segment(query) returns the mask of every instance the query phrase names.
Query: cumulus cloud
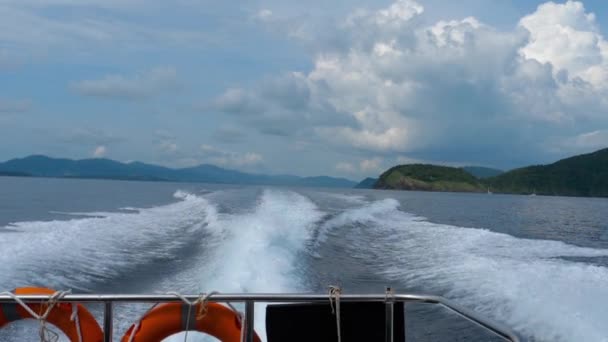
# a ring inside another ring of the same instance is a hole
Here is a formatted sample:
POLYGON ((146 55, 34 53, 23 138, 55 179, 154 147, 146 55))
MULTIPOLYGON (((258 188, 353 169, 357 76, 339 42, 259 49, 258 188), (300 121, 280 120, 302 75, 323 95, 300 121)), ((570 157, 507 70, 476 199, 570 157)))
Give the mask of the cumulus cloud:
POLYGON ((227 151, 208 144, 202 144, 200 148, 202 158, 207 162, 217 165, 235 167, 242 167, 251 166, 259 164, 263 161, 263 155, 253 152, 237 152, 227 151))
POLYGON ((159 147, 162 152, 172 154, 176 153, 178 150, 178 144, 172 141, 163 141, 159 143, 159 147))
POLYGON ((155 138, 155 143, 158 151, 163 154, 173 156, 179 154, 179 146, 177 143, 177 139, 170 131, 160 129, 154 132, 155 138))
POLYGON ((606 75, 604 70, 607 65, 605 58, 608 54, 608 47, 599 30, 594 14, 586 13, 582 2, 568 1, 562 5, 551 2, 540 5, 536 12, 521 19, 520 25, 530 32, 530 40, 520 51, 525 58, 534 59, 542 63, 550 63, 553 67, 553 72, 556 76, 561 72, 567 72, 566 77, 580 77, 593 85, 606 86, 606 79, 601 79, 606 75))
POLYGON ((267 9, 260 9, 254 16, 254 18, 261 21, 268 21, 272 19, 273 13, 271 10, 267 9))
POLYGON ((571 136, 572 137, 563 138, 551 145, 551 148, 555 149, 558 151, 566 151, 569 153, 581 153, 588 152, 608 147, 608 129, 601 129, 582 133, 571 136))
POLYGON ((92 155, 96 158, 101 158, 105 156, 107 152, 107 150, 106 146, 100 145, 95 148, 92 155))
MULTIPOLYGON (((272 80, 264 79, 254 87, 229 89, 218 100, 216 110, 247 115, 247 121, 265 129, 281 130, 313 139, 320 139, 334 146, 342 146, 372 153, 397 156, 405 153, 413 158, 447 161, 467 160, 472 162, 498 164, 509 152, 512 162, 528 163, 555 151, 548 143, 567 139, 575 131, 591 131, 593 126, 608 126, 608 47, 593 14, 587 12, 581 2, 570 1, 560 4, 548 2, 521 19, 515 30, 502 31, 471 17, 459 20, 446 19, 429 25, 418 19, 424 12, 423 6, 412 0, 398 0, 387 7, 376 10, 358 10, 323 35, 333 37, 333 48, 321 42, 316 48, 312 70, 281 75, 272 80)), ((344 164, 338 166, 347 173, 351 168, 344 164)))
POLYGON ((349 174, 366 175, 376 175, 384 169, 383 158, 377 157, 367 159, 362 159, 355 163, 351 162, 339 162, 334 166, 335 170, 341 173, 349 174))
POLYGON ((74 89, 83 95, 110 98, 130 99, 132 100, 145 98, 161 94, 167 91, 175 90, 178 86, 177 71, 172 67, 158 67, 147 71, 130 76, 120 75, 108 75, 100 79, 81 81, 73 85, 74 89))
POLYGON ((290 136, 300 134, 304 132, 312 133, 316 126, 340 123, 346 124, 353 121, 348 115, 336 115, 336 110, 320 92, 324 92, 324 87, 316 84, 305 75, 299 72, 292 72, 268 79, 262 80, 255 89, 233 88, 228 89, 213 102, 213 109, 233 115, 238 121, 256 129, 262 134, 277 136, 290 136))
POLYGON ((373 173, 377 172, 382 171, 382 166, 381 166, 383 161, 382 158, 374 158, 370 159, 365 159, 360 162, 360 170, 365 173, 373 173))
POLYGON ((356 168, 355 167, 352 163, 344 162, 340 162, 335 165, 335 169, 340 172, 343 173, 347 173, 351 174, 356 172, 356 168))

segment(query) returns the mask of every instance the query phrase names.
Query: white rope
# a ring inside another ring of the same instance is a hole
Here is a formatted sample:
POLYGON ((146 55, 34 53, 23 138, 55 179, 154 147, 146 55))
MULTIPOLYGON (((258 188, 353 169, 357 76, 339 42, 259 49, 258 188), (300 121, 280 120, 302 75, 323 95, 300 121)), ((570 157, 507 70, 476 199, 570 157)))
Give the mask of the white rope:
POLYGON ((71 318, 70 316, 71 321, 75 322, 78 339, 79 342, 82 342, 83 340, 80 322, 78 314, 78 304, 76 303, 72 303, 72 313, 71 318))
MULTIPOLYGON (((220 292, 214 291, 207 294, 201 293, 195 301, 190 301, 184 296, 176 292, 168 292, 167 294, 176 296, 186 304, 189 306, 188 311, 188 316, 186 320, 186 327, 190 326, 191 309, 198 304, 201 304, 198 311, 196 318, 198 320, 202 319, 207 313, 207 305, 210 297, 217 294, 220 292)), ((245 316, 230 303, 225 303, 236 313, 238 322, 241 324, 241 342, 244 342, 245 337, 244 332, 245 316)), ((135 325, 127 341, 132 342, 141 323, 141 318, 135 325)), ((144 317, 158 305, 156 302, 142 317, 144 317)), ((185 331, 184 341, 187 341, 188 334, 188 330, 185 331)))
POLYGON ((239 322, 240 326, 240 340, 241 342, 245 342, 246 337, 245 330, 247 322, 246 319, 246 315, 236 309, 231 303, 227 302, 228 307, 231 308, 236 315, 237 317, 237 321, 239 322))
MULTIPOLYGON (((37 320, 40 324, 39 332, 40 342, 56 342, 59 338, 59 334, 47 327, 46 325, 48 317, 61 298, 71 293, 71 289, 66 291, 57 291, 50 296, 48 301, 46 304, 46 311, 41 315, 36 313, 24 302, 15 294, 11 292, 2 292, 0 295, 5 295, 9 296, 23 308, 32 318, 37 320)), ((77 305, 73 303, 72 306, 72 314, 70 318, 71 321, 75 322, 79 342, 82 342, 82 337, 77 305)))
POLYGON ((238 323, 239 323, 241 328, 240 331, 240 341, 243 342, 245 341, 245 331, 246 319, 246 315, 240 311, 237 310, 236 307, 229 302, 226 302, 226 305, 236 314, 238 323))
MULTIPOLYGON (((194 306, 200 303, 201 305, 197 314, 196 319, 199 320, 205 316, 207 312, 207 304, 211 296, 218 294, 220 292, 214 291, 207 294, 200 294, 198 298, 195 301, 191 302, 186 298, 182 295, 176 292, 170 292, 167 294, 173 295, 181 299, 185 303, 189 305, 188 316, 186 326, 189 326, 190 322, 191 310, 192 306, 194 306)), ((243 342, 245 341, 245 332, 246 316, 237 310, 235 306, 228 302, 227 301, 227 306, 236 314, 237 320, 241 326, 241 330, 240 341, 243 342)), ((187 338, 188 331, 185 332, 184 342, 187 338)))
POLYGON ((329 299, 330 305, 332 312, 336 317, 336 321, 337 331, 338 342, 341 342, 341 335, 340 312, 340 301, 341 289, 339 286, 329 285, 329 299), (334 300, 335 302, 335 309, 334 306, 334 300))
MULTIPOLYGON (((205 295, 202 292, 196 300, 191 302, 187 298, 180 294, 176 292, 168 292, 168 294, 173 295, 181 299, 184 303, 188 305, 188 310, 186 322, 186 327, 190 327, 190 320, 192 307, 200 304, 199 309, 196 316, 196 320, 202 319, 207 313, 207 304, 211 296, 219 293, 217 291, 213 291, 205 295)), ((188 334, 188 329, 186 329, 184 338, 184 342, 188 341, 187 340, 188 334)))
POLYGON ((144 317, 155 308, 158 304, 159 303, 155 303, 155 304, 151 306, 137 322, 138 323, 134 324, 133 328, 129 337, 128 342, 132 342, 134 338, 137 331, 138 331, 139 327, 141 324, 141 319, 144 317))
POLYGON ((392 301, 394 301, 394 296, 395 292, 393 288, 389 287, 386 287, 385 294, 385 302, 392 301))

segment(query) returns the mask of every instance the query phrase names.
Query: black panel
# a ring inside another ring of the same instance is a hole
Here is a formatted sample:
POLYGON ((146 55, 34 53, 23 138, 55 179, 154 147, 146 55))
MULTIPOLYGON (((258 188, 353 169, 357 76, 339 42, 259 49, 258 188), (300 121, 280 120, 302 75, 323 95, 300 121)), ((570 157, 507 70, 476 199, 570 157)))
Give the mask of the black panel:
MULTIPOLYGON (((284 304, 267 306, 266 323, 268 342, 279 342, 284 341, 303 342, 320 341, 337 342, 337 335, 336 316, 332 314, 330 305, 322 303, 307 303, 305 304, 284 304)), ((386 328, 385 317, 386 307, 384 303, 376 302, 342 302, 341 307, 341 324, 342 342, 365 341, 373 341, 384 342, 386 328)), ((403 303, 394 303, 394 342, 405 342, 404 319, 404 308, 403 303)))

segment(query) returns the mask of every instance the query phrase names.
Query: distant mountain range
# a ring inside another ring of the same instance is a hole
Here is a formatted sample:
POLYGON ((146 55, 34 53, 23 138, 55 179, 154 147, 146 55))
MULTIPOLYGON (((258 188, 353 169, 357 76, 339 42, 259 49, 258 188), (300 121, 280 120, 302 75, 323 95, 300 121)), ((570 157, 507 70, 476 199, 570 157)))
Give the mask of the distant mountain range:
POLYGON ((313 187, 344 187, 353 188, 357 183, 347 179, 324 176, 312 177, 303 177, 288 175, 268 175, 247 173, 218 167, 213 165, 204 164, 193 167, 175 169, 156 165, 137 162, 124 163, 108 159, 99 158, 76 160, 50 157, 42 155, 34 155, 23 158, 13 159, 0 164, 0 175, 11 176, 53 177, 68 178, 85 178, 158 181, 193 182, 233 184, 300 186, 313 187))
POLYGON ((497 193, 527 194, 608 197, 608 148, 591 153, 580 155, 560 160, 552 164, 532 166, 516 169, 493 176, 489 176, 493 169, 466 168, 457 168, 425 164, 415 164, 395 166, 384 172, 374 184, 374 188, 381 189, 390 189, 436 191, 477 192, 484 192, 489 191, 497 193))
POLYGON ((373 178, 369 177, 363 180, 356 185, 355 188, 362 189, 370 189, 374 188, 374 186, 378 179, 377 178, 373 178))

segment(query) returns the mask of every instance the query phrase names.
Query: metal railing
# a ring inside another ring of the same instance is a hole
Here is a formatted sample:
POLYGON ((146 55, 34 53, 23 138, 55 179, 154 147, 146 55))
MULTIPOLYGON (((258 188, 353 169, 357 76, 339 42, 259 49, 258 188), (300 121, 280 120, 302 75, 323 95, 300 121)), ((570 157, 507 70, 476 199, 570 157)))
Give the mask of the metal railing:
MULTIPOLYGON (((380 294, 341 294, 339 300, 343 302, 381 302, 386 304, 386 342, 393 342, 393 306, 395 302, 415 302, 441 305, 467 320, 509 341, 519 342, 518 336, 507 328, 498 323, 481 317, 477 314, 454 303, 442 297, 429 295, 403 294, 380 294)), ((329 302, 328 294, 216 294, 209 298, 209 302, 216 302, 245 303, 245 341, 253 342, 254 332, 254 303, 276 303, 329 302)), ((181 299, 173 295, 107 294, 96 295, 92 294, 70 294, 61 298, 59 302, 98 303, 104 303, 104 311, 103 328, 105 342, 111 342, 113 329, 113 303, 152 303, 181 302, 181 299)), ((22 295, 17 297, 27 303, 39 302, 49 300, 50 296, 46 295, 22 295)), ((12 297, 5 295, 0 295, 0 304, 15 302, 12 297)), ((195 301, 201 295, 188 295, 183 296, 190 301, 195 301)))

